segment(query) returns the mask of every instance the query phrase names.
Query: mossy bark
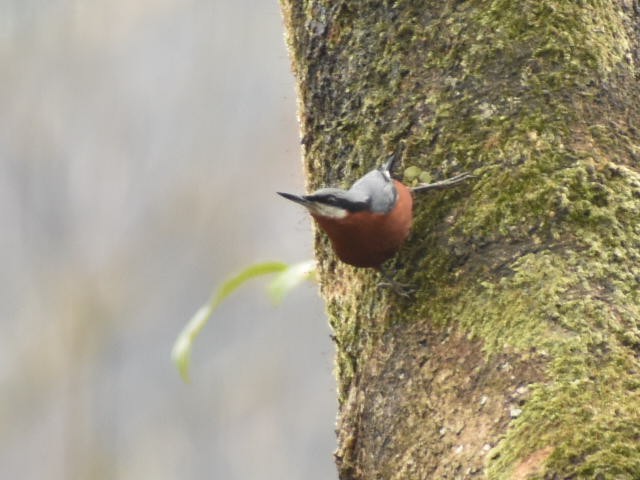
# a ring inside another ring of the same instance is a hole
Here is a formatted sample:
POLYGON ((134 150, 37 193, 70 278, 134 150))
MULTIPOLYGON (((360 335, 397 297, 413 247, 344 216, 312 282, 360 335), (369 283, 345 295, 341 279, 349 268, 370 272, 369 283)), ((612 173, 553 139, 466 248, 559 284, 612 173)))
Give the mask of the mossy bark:
POLYGON ((282 0, 288 43, 298 87, 300 120, 308 187, 347 186, 405 141, 404 168, 414 164, 438 179, 468 170, 478 178, 456 191, 432 193, 416 199, 416 217, 411 239, 394 261, 397 278, 420 288, 410 301, 376 288, 377 274, 337 263, 323 234, 316 235, 322 290, 336 339, 339 406, 337 465, 341 479, 534 478, 640 479, 640 7, 637 0, 397 1, 282 0))

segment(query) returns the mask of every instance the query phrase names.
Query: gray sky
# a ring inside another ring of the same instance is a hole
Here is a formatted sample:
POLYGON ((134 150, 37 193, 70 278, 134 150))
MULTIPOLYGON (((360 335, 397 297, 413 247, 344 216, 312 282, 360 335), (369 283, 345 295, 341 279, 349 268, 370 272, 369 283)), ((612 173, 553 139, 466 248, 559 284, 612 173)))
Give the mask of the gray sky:
POLYGON ((7 479, 172 479, 176 478, 267 479, 324 479, 336 477, 331 455, 334 448, 335 387, 332 375, 333 351, 323 307, 314 284, 301 287, 278 308, 271 307, 260 281, 231 297, 204 331, 192 358, 192 385, 183 385, 169 360, 170 345, 185 322, 221 281, 253 262, 273 259, 294 262, 311 257, 310 222, 305 214, 274 194, 278 190, 299 192, 303 189, 293 85, 277 1, 145 0, 0 0, 0 218, 3 228, 0 243, 0 470, 7 479))

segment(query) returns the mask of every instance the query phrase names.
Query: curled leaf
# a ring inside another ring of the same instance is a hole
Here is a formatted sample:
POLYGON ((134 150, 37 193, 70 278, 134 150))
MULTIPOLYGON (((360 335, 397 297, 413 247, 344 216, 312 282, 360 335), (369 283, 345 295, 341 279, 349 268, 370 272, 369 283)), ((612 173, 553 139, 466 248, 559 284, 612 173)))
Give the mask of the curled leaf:
POLYGON ((275 278, 268 286, 268 293, 275 305, 281 303, 286 295, 304 281, 314 278, 316 270, 315 260, 309 260, 290 265, 284 270, 278 273, 275 278))
POLYGON ((252 265, 233 277, 224 282, 219 289, 216 290, 207 303, 198 309, 178 336, 173 346, 171 354, 172 358, 178 369, 181 376, 185 382, 189 382, 189 373, 190 357, 194 341, 197 337, 221 302, 242 285, 249 280, 264 275, 286 271, 289 267, 286 263, 280 262, 266 262, 252 265))

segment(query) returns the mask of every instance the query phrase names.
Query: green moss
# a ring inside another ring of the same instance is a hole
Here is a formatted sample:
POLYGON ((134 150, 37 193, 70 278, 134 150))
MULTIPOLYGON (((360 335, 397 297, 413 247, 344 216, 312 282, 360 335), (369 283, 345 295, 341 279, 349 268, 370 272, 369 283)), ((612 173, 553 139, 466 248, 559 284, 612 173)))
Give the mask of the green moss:
POLYGON ((409 184, 418 179, 418 178, 422 173, 423 172, 419 167, 415 166, 411 166, 407 168, 404 170, 403 181, 409 184))
MULTIPOLYGON (((421 315, 431 315, 439 322, 460 324, 475 337, 482 338, 488 355, 508 350, 531 352, 549 363, 546 382, 533 387, 534 394, 497 449, 489 470, 489 478, 505 478, 516 463, 538 449, 551 445, 557 447, 548 461, 548 468, 560 475, 614 475, 618 478, 633 478, 640 469, 640 411, 638 343, 640 272, 639 252, 640 230, 637 226, 637 202, 629 185, 639 179, 630 171, 618 180, 607 179, 606 168, 599 172, 579 163, 550 176, 549 185, 556 188, 543 189, 539 198, 528 206, 528 212, 549 212, 563 194, 566 198, 556 211, 550 230, 558 240, 539 250, 535 248, 505 263, 495 276, 485 273, 487 279, 479 284, 473 279, 456 283, 420 311, 421 315)), ((521 201, 530 202, 525 192, 521 201)))
POLYGON ((621 367, 635 370, 638 366, 628 355, 615 349, 595 355, 584 347, 590 344, 581 337, 567 341, 566 350, 574 355, 568 356, 558 353, 551 362, 552 381, 537 386, 522 415, 514 422, 505 439, 495 452, 488 474, 490 478, 510 478, 509 473, 514 464, 532 452, 547 446, 554 446, 555 450, 547 462, 547 469, 564 478, 576 475, 580 478, 593 478, 597 475, 605 475, 601 478, 635 478, 640 468, 640 445, 638 441, 640 422, 637 406, 640 399, 637 389, 631 391, 621 377, 621 367), (611 401, 616 397, 625 400, 619 404, 611 401))
POLYGON ((548 460, 549 470, 561 477, 596 478, 632 478, 640 469, 639 361, 640 341, 640 177, 616 163, 638 152, 636 137, 599 118, 601 112, 592 106, 614 91, 619 72, 627 67, 631 48, 618 6, 603 0, 551 2, 498 0, 487 2, 430 2, 399 0, 379 5, 367 15, 347 4, 328 1, 294 7, 305 17, 298 35, 306 41, 294 54, 300 69, 301 115, 307 173, 314 188, 326 184, 346 186, 379 163, 403 139, 407 141, 406 159, 412 166, 411 181, 425 171, 437 179, 471 169, 479 178, 469 187, 416 200, 414 235, 395 263, 400 277, 422 286, 415 301, 393 316, 375 288, 375 274, 335 265, 326 242, 317 242, 323 277, 334 283, 325 289, 328 311, 338 347, 337 370, 341 402, 361 365, 375 349, 386 327, 370 320, 386 317, 392 322, 429 318, 438 326, 460 325, 469 335, 482 340, 488 357, 503 351, 534 357, 546 365, 546 380, 531 387, 533 393, 488 462, 488 478, 506 479, 516 464, 536 450, 552 445, 555 449, 548 460), (334 282, 351 286, 348 296, 334 282))

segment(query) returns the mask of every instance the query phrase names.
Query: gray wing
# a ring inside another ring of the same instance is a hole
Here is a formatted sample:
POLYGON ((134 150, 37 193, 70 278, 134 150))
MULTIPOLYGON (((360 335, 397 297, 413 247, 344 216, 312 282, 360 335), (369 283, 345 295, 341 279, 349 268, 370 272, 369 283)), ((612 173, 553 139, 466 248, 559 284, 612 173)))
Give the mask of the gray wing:
POLYGON ((381 170, 374 170, 365 175, 353 184, 349 191, 355 198, 366 198, 366 201, 372 211, 378 213, 387 213, 392 210, 396 203, 397 199, 397 191, 393 182, 388 172, 381 170))

